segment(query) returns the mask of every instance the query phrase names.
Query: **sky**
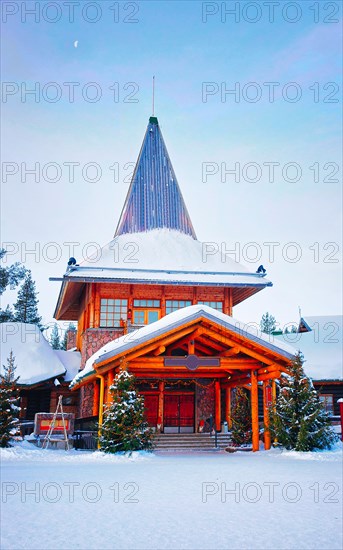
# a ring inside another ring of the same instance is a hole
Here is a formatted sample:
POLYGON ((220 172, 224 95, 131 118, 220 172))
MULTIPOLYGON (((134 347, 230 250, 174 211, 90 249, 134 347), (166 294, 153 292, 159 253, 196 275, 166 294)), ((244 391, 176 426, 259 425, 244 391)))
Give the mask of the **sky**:
MULTIPOLYGON (((45 324, 52 322, 60 285, 48 278, 63 276, 70 255, 81 261, 113 237, 152 108, 152 78, 155 74, 155 110, 198 240, 213 243, 253 271, 263 264, 273 285, 234 308, 234 316, 246 322, 258 321, 266 310, 273 314, 282 326, 299 320, 299 306, 303 316, 341 314, 342 146, 341 121, 342 111, 341 82, 342 3, 302 2, 200 2, 196 1, 130 2, 2 2, 2 114, 1 243, 8 251, 7 264, 20 260, 31 270, 39 292, 39 309, 45 324)), ((5 293, 3 307, 15 299, 15 292, 5 293)))

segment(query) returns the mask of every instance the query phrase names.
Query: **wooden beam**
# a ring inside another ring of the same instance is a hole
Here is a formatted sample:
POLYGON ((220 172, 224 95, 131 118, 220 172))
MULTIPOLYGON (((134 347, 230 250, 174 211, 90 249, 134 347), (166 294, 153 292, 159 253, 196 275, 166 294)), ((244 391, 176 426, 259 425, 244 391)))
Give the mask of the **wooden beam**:
POLYGON ((265 450, 269 450, 271 447, 271 438, 270 431, 269 426, 270 428, 269 410, 271 398, 271 387, 268 381, 263 381, 263 407, 264 429, 264 446, 265 450))
POLYGON ((160 380, 159 384, 159 388, 158 407, 158 420, 157 422, 159 431, 163 431, 164 410, 164 394, 165 382, 160 380))
POLYGON ((252 350, 243 344, 236 341, 226 336, 217 333, 210 328, 206 328, 206 333, 210 334, 220 342, 226 343, 227 345, 239 348, 240 352, 246 353, 248 356, 252 357, 265 364, 270 365, 274 363, 275 361, 267 358, 262 354, 258 352, 252 350))
POLYGON ((92 415, 94 416, 98 416, 99 410, 99 385, 97 382, 97 380, 95 380, 93 384, 93 402, 92 415))
POLYGON ((224 357, 230 357, 234 355, 236 355, 241 352, 240 351, 239 347, 234 347, 229 350, 222 353, 221 356, 224 357))
POLYGON ((221 390, 220 381, 216 380, 215 383, 215 427, 217 431, 221 431, 221 390))
POLYGON ((251 408, 252 430, 252 448, 254 452, 259 451, 259 433, 258 410, 258 384, 257 375, 256 371, 252 370, 251 373, 251 408))
POLYGON ((229 429, 231 429, 232 425, 231 410, 231 388, 226 388, 225 391, 225 410, 226 414, 225 414, 229 429))
POLYGON ((164 346, 160 346, 155 350, 153 351, 153 355, 156 356, 160 355, 166 351, 166 347, 164 346))

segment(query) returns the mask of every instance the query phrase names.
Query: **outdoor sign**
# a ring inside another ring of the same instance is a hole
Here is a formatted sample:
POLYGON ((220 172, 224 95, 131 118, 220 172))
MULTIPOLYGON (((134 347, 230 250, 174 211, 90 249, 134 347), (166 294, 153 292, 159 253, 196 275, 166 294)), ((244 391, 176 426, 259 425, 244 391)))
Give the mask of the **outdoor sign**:
MULTIPOLYGON (((46 436, 54 416, 54 413, 36 413, 35 418, 35 422, 34 435, 46 436)), ((64 413, 64 421, 67 433, 67 435, 71 435, 74 431, 74 414, 70 413, 64 413)), ((58 414, 55 421, 54 430, 54 434, 63 434, 63 424, 62 415, 58 414)))

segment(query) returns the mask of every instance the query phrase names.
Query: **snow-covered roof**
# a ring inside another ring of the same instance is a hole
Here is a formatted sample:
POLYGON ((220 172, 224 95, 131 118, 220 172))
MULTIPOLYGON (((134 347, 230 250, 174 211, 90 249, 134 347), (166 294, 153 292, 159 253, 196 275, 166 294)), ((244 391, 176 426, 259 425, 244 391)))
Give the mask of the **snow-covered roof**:
POLYGON ((101 348, 87 360, 85 367, 82 371, 78 373, 70 385, 73 386, 79 383, 85 377, 95 372, 94 367, 94 363, 101 362, 122 352, 131 350, 137 346, 191 321, 195 321, 200 318, 204 318, 215 323, 219 324, 221 328, 225 328, 239 335, 250 339, 266 348, 279 354, 288 359, 292 359, 297 351, 291 345, 284 342, 275 341, 273 336, 264 334, 257 330, 236 319, 205 305, 193 305, 181 309, 167 315, 155 322, 145 326, 133 332, 118 338, 108 343, 101 348))
POLYGON ((150 117, 148 125, 129 189, 116 231, 116 236, 123 234, 149 231, 158 228, 167 228, 177 230, 182 233, 190 235, 195 239, 196 235, 179 187, 167 149, 156 117, 150 117))
POLYGON ((18 384, 23 385, 33 385, 58 376, 65 374, 65 367, 40 330, 38 326, 32 324, 18 323, 0 323, 1 345, 1 351, 0 355, 1 359, 0 368, 1 374, 3 374, 3 365, 7 365, 7 359, 12 349, 15 358, 16 372, 16 376, 19 376, 18 384))
POLYGON ((271 284, 262 274, 252 273, 244 266, 235 262, 229 254, 222 254, 220 243, 203 243, 189 236, 178 231, 163 228, 145 232, 120 235, 105 246, 91 258, 68 270, 66 276, 69 280, 98 279, 108 279, 129 282, 133 281, 190 284, 204 284, 239 286, 270 286, 271 284))
POLYGON ((69 351, 59 350, 54 350, 56 355, 64 366, 66 371, 64 377, 64 381, 69 382, 75 377, 80 369, 81 365, 81 354, 79 351, 75 351, 67 350, 69 351))
POLYGON ((306 374, 315 380, 343 380, 343 361, 342 352, 343 348, 342 327, 343 316, 339 315, 332 316, 314 316, 306 317, 306 322, 311 329, 309 332, 295 333, 277 336, 281 341, 290 343, 303 353, 305 360, 304 367, 306 374))

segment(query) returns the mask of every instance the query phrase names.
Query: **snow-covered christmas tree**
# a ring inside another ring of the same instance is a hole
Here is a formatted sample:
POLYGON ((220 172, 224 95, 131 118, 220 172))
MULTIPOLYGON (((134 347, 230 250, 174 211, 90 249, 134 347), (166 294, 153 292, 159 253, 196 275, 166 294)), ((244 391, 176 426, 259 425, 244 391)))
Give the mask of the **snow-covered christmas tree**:
POLYGON ((234 401, 232 409, 231 418, 232 421, 231 436, 233 443, 237 445, 242 445, 251 441, 251 413, 249 400, 244 388, 236 388, 235 393, 234 401))
POLYGON ((311 381, 305 374, 303 368, 303 355, 298 353, 289 369, 289 376, 285 376, 280 379, 280 390, 275 405, 271 410, 271 430, 279 445, 297 451, 309 451, 320 449, 330 448, 338 438, 332 429, 330 419, 318 397, 311 381))
POLYGON ((16 368, 15 363, 15 359, 12 349, 8 358, 7 359, 7 365, 3 365, 3 374, 0 375, 0 447, 8 447, 12 438, 19 434, 19 423, 18 414, 21 408, 18 406, 19 392, 17 384, 19 377, 15 377, 15 372, 16 368))
POLYGON ((112 396, 112 403, 108 405, 104 412, 103 424, 100 429, 100 449, 108 453, 125 452, 130 452, 144 449, 149 450, 152 446, 152 432, 147 423, 145 418, 144 403, 144 398, 138 395, 135 389, 135 377, 125 370, 121 370, 116 376, 112 385, 109 389, 112 396))

